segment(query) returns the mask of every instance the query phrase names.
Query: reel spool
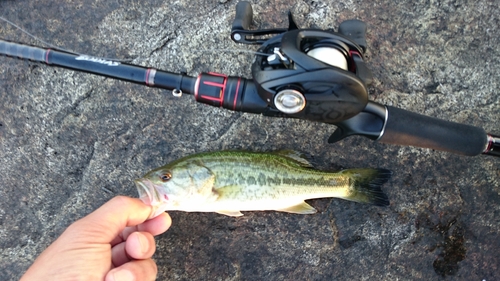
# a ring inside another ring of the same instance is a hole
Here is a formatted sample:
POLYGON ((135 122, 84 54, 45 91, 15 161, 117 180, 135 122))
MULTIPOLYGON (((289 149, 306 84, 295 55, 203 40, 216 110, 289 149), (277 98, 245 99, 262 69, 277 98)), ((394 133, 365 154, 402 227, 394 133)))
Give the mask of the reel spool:
POLYGON ((335 48, 329 47, 320 47, 309 50, 306 54, 314 58, 327 64, 344 70, 348 70, 348 65, 347 60, 345 56, 342 52, 335 48))

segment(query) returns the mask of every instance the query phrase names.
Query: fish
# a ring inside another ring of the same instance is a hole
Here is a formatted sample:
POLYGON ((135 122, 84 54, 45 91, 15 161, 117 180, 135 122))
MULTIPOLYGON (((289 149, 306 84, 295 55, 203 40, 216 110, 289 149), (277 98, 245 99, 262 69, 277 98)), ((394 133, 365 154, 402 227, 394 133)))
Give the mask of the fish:
POLYGON ((389 180, 392 174, 390 170, 378 168, 347 169, 336 172, 323 171, 315 169, 308 158, 302 153, 292 150, 284 150, 273 152, 226 151, 205 152, 186 156, 163 166, 152 170, 139 179, 134 180, 141 200, 154 208, 154 217, 165 211, 212 212, 235 217, 242 216, 241 211, 278 211, 299 214, 313 214, 318 211, 304 200, 332 197, 380 206, 389 206, 388 196, 381 190, 381 186, 389 180))

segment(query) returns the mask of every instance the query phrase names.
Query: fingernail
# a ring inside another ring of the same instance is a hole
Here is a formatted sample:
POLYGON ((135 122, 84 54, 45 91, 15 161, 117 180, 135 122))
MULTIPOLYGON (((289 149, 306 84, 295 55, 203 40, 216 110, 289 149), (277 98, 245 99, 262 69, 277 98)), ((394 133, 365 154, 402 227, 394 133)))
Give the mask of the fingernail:
POLYGON ((112 274, 112 276, 111 281, 133 281, 135 280, 134 276, 129 270, 121 269, 119 270, 115 270, 112 274))
POLYGON ((147 238, 143 235, 139 233, 138 234, 138 240, 140 247, 142 255, 143 254, 147 253, 149 249, 149 242, 147 238))

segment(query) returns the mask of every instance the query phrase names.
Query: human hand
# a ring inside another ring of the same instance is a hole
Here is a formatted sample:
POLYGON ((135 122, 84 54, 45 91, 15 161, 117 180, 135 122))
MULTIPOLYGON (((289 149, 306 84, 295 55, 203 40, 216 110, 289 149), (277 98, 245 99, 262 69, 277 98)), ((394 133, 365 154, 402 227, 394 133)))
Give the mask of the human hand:
POLYGON ((70 225, 35 261, 20 280, 99 280, 112 281, 145 280, 155 280, 157 272, 156 264, 151 258, 155 250, 154 236, 164 232, 171 226, 171 219, 167 213, 162 213, 156 217, 148 220, 154 211, 151 206, 146 205, 138 199, 123 196, 119 196, 110 200, 94 212, 70 225))

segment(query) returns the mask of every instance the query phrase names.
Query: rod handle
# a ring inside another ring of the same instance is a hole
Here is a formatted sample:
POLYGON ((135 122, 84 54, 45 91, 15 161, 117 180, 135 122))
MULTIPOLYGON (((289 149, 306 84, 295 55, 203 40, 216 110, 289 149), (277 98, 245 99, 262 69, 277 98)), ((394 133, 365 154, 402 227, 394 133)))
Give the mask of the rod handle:
POLYGON ((383 143, 413 146, 451 152, 462 155, 473 156, 484 153, 488 143, 487 135, 483 128, 451 122, 432 117, 426 116, 394 107, 387 106, 388 114, 385 130, 379 141, 383 143))

